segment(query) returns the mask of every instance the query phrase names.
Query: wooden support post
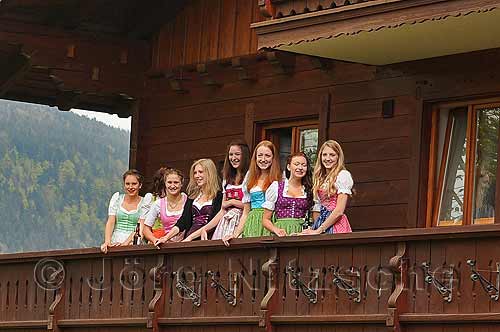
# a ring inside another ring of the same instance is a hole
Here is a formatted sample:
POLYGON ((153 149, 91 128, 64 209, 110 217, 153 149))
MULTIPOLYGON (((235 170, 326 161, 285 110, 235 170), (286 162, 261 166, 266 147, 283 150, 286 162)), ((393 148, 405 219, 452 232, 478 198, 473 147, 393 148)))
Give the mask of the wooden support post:
POLYGON ((408 268, 406 253, 406 242, 399 242, 397 245, 397 252, 395 256, 390 259, 389 264, 390 267, 395 276, 395 288, 388 300, 388 308, 387 306, 388 313, 386 321, 386 326, 388 327, 388 331, 393 332, 401 332, 401 327, 399 321, 399 313, 406 311, 406 287, 408 268))
POLYGON ((207 86, 220 87, 224 84, 218 82, 212 77, 208 71, 207 65, 205 64, 199 64, 196 66, 196 70, 202 79, 203 80, 203 84, 207 86))
POLYGON ((267 51, 265 54, 267 59, 271 64, 274 68, 275 74, 291 74, 295 68, 296 56, 293 54, 284 52, 274 51, 267 51))
POLYGON ((149 271, 149 277, 153 280, 154 284, 154 295, 149 303, 148 307, 147 328, 153 330, 153 332, 160 332, 160 328, 158 322, 158 317, 163 313, 164 309, 165 301, 164 297, 166 292, 166 286, 165 279, 167 271, 166 270, 166 256, 160 254, 157 259, 157 265, 149 271))
POLYGON ((231 59, 231 65, 233 69, 235 69, 238 73, 238 79, 241 81, 256 81, 256 75, 250 73, 247 66, 248 64, 240 57, 236 57, 231 59))
POLYGON ((50 305, 48 309, 47 330, 54 332, 60 332, 61 330, 58 325, 58 321, 64 318, 65 296, 66 280, 65 269, 62 263, 58 261, 54 260, 48 260, 46 264, 51 264, 51 266, 55 272, 50 275, 51 279, 48 283, 55 288, 56 294, 54 300, 50 305))
POLYGON ((261 302, 260 309, 259 327, 264 328, 266 332, 273 332, 273 327, 271 321, 271 317, 276 309, 277 303, 278 280, 279 274, 279 265, 278 248, 270 248, 269 251, 269 258, 267 262, 262 266, 262 272, 266 278, 268 285, 268 290, 261 302))
POLYGON ((137 155, 139 135, 139 121, 140 117, 139 110, 139 104, 137 101, 130 110, 131 114, 131 128, 130 139, 129 162, 129 168, 138 169, 138 155, 137 155))

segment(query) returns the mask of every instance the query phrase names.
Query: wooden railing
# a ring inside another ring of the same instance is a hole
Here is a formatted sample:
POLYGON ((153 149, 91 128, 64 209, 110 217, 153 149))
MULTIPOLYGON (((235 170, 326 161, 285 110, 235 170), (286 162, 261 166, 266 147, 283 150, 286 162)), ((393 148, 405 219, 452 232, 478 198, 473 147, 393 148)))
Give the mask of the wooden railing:
POLYGON ((22 329, 26 331, 44 330, 63 331, 81 331, 93 328, 141 331, 162 331, 183 329, 200 331, 208 328, 278 331, 307 331, 314 328, 333 327, 369 331, 414 331, 424 326, 446 331, 449 323, 462 324, 476 328, 487 328, 500 323, 500 305, 498 301, 500 250, 500 226, 495 225, 364 232, 313 237, 268 238, 236 240, 229 249, 216 241, 170 244, 160 250, 146 246, 134 248, 118 248, 103 256, 96 248, 0 255, 0 330, 22 329))

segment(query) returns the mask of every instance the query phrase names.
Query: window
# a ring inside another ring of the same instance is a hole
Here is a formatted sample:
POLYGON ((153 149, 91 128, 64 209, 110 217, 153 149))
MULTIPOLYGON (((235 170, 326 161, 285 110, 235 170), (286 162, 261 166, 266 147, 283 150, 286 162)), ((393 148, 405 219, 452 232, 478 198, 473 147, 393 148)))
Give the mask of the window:
POLYGON ((280 155, 280 159, 282 170, 286 165, 286 160, 289 154, 302 151, 308 156, 311 162, 311 165, 314 165, 317 156, 318 142, 318 126, 317 121, 298 121, 294 122, 283 122, 270 124, 262 126, 262 139, 270 140, 278 148, 280 155))
POLYGON ((494 223, 495 213, 496 181, 497 174, 500 109, 500 104, 488 105, 466 105, 462 107, 434 109, 432 119, 431 155, 430 170, 431 174, 430 181, 428 196, 431 200, 429 206, 432 225, 437 226, 480 224, 494 223), (433 197, 435 187, 436 196, 433 197))

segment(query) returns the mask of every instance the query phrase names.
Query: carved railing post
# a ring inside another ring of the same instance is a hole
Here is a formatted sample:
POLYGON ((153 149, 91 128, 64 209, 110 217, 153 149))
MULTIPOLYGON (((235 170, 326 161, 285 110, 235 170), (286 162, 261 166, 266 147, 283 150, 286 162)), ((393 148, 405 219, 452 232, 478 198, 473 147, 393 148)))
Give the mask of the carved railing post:
POLYGON ((260 312, 259 327, 264 328, 266 332, 274 331, 270 320, 277 303, 277 296, 274 294, 277 293, 278 285, 278 267, 279 261, 277 248, 271 248, 269 252, 269 258, 267 262, 263 264, 262 271, 267 280, 268 290, 261 302, 260 308, 260 312))
POLYGON ((386 322, 389 331, 394 332, 398 332, 402 330, 399 323, 399 314, 406 310, 406 298, 405 289, 406 285, 408 268, 407 265, 407 260, 405 259, 406 249, 406 242, 399 242, 397 245, 397 254, 389 260, 389 266, 395 277, 395 288, 389 297, 388 302, 388 310, 386 322))
POLYGON ((150 278, 153 280, 154 288, 154 293, 153 297, 149 303, 148 307, 147 328, 151 329, 155 332, 159 332, 158 317, 162 314, 164 307, 165 300, 164 299, 166 289, 165 288, 165 277, 168 272, 166 270, 166 259, 164 255, 159 255, 157 261, 157 265, 150 270, 149 273, 150 278))
POLYGON ((49 259, 43 259, 36 264, 34 271, 34 277, 37 287, 41 287, 49 291, 54 291, 56 295, 55 295, 54 300, 50 305, 48 309, 47 331, 60 332, 61 330, 58 326, 57 322, 64 316, 65 296, 65 289, 66 285, 65 278, 65 269, 63 263, 57 260, 48 258, 49 259))

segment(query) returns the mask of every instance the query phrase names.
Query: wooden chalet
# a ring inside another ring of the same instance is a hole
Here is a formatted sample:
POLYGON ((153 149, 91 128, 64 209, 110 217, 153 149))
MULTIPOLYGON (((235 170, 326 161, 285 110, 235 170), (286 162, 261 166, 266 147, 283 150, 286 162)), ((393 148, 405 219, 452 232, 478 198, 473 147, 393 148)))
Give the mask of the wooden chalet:
POLYGON ((311 237, 237 239, 229 249, 216 241, 170 244, 159 250, 148 247, 116 249, 104 257, 97 248, 0 255, 0 330, 29 332, 42 331, 297 331, 437 331, 441 332, 492 331, 500 330, 500 238, 498 162, 500 103, 500 0, 98 0, 0 0, 0 98, 57 106, 63 112, 75 107, 132 117, 130 165, 145 173, 148 181, 159 166, 168 165, 186 170, 195 158, 209 157, 221 163, 229 140, 243 137, 251 146, 265 137, 276 142, 283 155, 303 148, 312 154, 326 138, 340 141, 356 185, 347 211, 354 233, 311 237))

